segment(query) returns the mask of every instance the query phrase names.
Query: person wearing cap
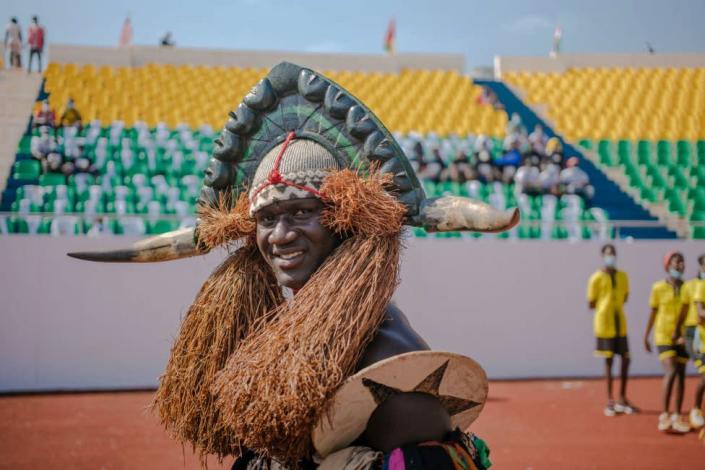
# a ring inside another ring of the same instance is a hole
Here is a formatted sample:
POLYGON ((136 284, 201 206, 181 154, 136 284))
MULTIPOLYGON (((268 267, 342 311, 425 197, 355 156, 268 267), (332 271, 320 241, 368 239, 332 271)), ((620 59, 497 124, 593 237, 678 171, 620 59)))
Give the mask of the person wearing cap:
POLYGON ((479 364, 466 356, 431 350, 390 299, 398 281, 402 226, 406 224, 434 231, 504 231, 518 224, 518 210, 501 212, 485 204, 455 196, 428 199, 396 140, 364 104, 324 76, 295 64, 281 63, 256 85, 230 117, 216 142, 199 199, 199 225, 148 239, 120 251, 70 254, 76 258, 98 261, 162 261, 204 254, 217 247, 232 247, 231 255, 210 275, 185 316, 155 397, 154 406, 170 435, 193 446, 204 460, 207 454, 236 457, 233 469, 272 468, 366 469, 379 468, 424 468, 442 469, 483 469, 489 466, 485 444, 467 431, 482 409, 487 395, 487 379, 479 364))
POLYGON ((616 268, 617 255, 615 246, 611 244, 606 244, 601 247, 602 267, 593 274, 588 281, 587 292, 588 307, 594 312, 593 326, 596 342, 595 356, 605 358, 605 375, 607 386, 608 403, 604 409, 605 416, 614 416, 618 413, 631 414, 639 410, 626 399, 630 361, 629 348, 627 336, 627 325, 624 307, 629 295, 629 279, 627 273, 616 268), (615 354, 621 357, 620 377, 620 392, 618 402, 613 400, 613 384, 612 367, 615 354))
POLYGON ((561 141, 558 137, 551 137, 546 141, 545 149, 544 158, 542 158, 542 164, 555 164, 564 167, 564 150, 563 145, 561 141))
POLYGON ((654 330, 654 342, 658 352, 658 356, 664 367, 664 374, 662 394, 662 412, 659 416, 658 423, 658 430, 662 432, 685 433, 690 432, 690 425, 682 418, 682 405, 684 393, 685 377, 685 367, 689 359, 688 354, 683 343, 674 341, 674 337, 683 300, 683 275, 685 267, 684 256, 679 252, 668 252, 663 259, 663 267, 667 275, 666 279, 654 283, 651 290, 649 303, 651 310, 644 337, 644 346, 647 352, 651 353, 652 349, 650 339, 651 331, 654 330), (674 410, 671 414, 671 400, 675 384, 674 410))
POLYGON ((705 342, 702 333, 703 329, 700 323, 700 317, 705 315, 700 315, 699 310, 700 304, 703 300, 703 296, 705 289, 705 254, 698 256, 698 271, 695 277, 683 283, 683 303, 678 322, 673 335, 674 342, 680 342, 681 332, 685 343, 686 350, 693 361, 697 371, 702 376, 696 388, 694 405, 689 414, 689 423, 693 429, 699 429, 705 427, 705 420, 702 409, 703 397, 705 393, 705 342))

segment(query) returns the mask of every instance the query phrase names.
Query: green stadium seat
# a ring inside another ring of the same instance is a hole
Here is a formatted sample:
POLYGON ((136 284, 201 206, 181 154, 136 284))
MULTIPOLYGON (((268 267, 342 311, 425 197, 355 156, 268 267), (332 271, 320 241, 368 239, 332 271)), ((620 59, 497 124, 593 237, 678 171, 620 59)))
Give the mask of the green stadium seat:
POLYGON ((55 173, 48 173, 42 174, 39 178, 39 184, 43 186, 47 186, 66 185, 66 178, 63 174, 55 173))
POLYGON ((657 162, 661 165, 669 165, 672 163, 671 154, 671 142, 664 140, 659 140, 657 143, 657 162))
POLYGON ((41 172, 41 166, 38 160, 21 160, 14 163, 13 168, 13 178, 19 180, 35 180, 40 178, 41 172))

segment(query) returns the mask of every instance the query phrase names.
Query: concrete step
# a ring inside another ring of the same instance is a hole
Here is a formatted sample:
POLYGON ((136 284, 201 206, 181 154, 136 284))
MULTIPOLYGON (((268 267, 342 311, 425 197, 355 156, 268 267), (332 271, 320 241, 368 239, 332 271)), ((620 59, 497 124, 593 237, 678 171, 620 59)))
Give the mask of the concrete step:
POLYGON ((24 71, 2 70, 0 74, 0 191, 5 187, 11 167, 14 162, 17 146, 25 130, 32 111, 33 106, 39 91, 42 77, 39 73, 28 74, 24 71))

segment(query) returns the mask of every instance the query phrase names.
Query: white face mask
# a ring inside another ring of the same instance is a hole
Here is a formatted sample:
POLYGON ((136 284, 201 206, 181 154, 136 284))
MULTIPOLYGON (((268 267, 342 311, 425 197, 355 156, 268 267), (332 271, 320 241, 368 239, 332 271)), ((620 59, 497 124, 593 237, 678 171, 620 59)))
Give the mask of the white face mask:
POLYGON ((705 271, 700 271, 699 273, 699 277, 701 280, 705 280, 705 271))
POLYGON ((604 266, 608 268, 612 268, 615 267, 616 263, 616 257, 612 255, 605 255, 604 257, 603 255, 603 260, 604 266))

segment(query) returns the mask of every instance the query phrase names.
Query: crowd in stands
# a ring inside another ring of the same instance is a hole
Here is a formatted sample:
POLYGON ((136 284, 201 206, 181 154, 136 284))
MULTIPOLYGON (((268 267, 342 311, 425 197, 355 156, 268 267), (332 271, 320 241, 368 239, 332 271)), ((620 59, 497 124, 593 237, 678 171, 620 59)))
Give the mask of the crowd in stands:
MULTIPOLYGON (((92 121, 84 128, 80 112, 70 98, 58 122, 48 101, 43 102, 33 117, 32 134, 28 148, 32 158, 40 163, 37 174, 29 176, 39 180, 39 184, 27 184, 19 188, 13 210, 18 215, 11 230, 7 225, 8 220, 2 220, 0 232, 49 233, 54 235, 115 233, 139 235, 162 232, 195 224, 194 208, 201 186, 201 179, 208 161, 213 135, 212 129, 206 126, 194 131, 184 125, 170 131, 163 122, 153 129, 138 121, 133 128, 126 129, 121 121, 114 121, 109 128, 102 127, 100 121, 92 121), (39 216, 40 212, 54 213, 52 217, 39 216)), ((33 162, 24 159, 20 164, 33 162)))
POLYGON ((555 137, 549 139, 539 124, 529 134, 516 113, 508 122, 506 136, 499 147, 492 138, 483 135, 441 140, 432 134, 424 138, 414 133, 402 139, 402 143, 420 179, 437 183, 451 182, 463 184, 477 180, 484 184, 498 182, 505 184, 513 184, 516 192, 530 195, 549 194, 559 197, 565 194, 575 194, 589 201, 594 192, 587 175, 579 166, 578 157, 567 157, 559 139, 555 137))
POLYGON ((37 15, 32 17, 31 23, 27 30, 27 43, 25 44, 23 40, 22 30, 17 17, 12 17, 7 25, 5 30, 4 43, 5 50, 9 51, 9 63, 12 68, 17 69, 22 69, 21 51, 26 45, 29 49, 29 57, 27 69, 29 74, 35 55, 38 60, 38 71, 42 72, 42 55, 45 43, 45 28, 40 24, 37 15))
MULTIPOLYGON (((152 129, 141 121, 127 129, 121 121, 114 121, 107 129, 97 120, 86 123, 70 97, 58 118, 47 99, 34 112, 28 151, 39 164, 39 184, 28 184, 19 189, 13 208, 22 222, 11 231, 30 233, 49 233, 54 235, 115 233, 139 235, 157 233, 194 224, 195 206, 212 145, 213 131, 208 125, 196 130, 182 124, 172 131, 162 122, 152 129), (37 212, 54 213, 52 217, 39 216, 37 212)), ((600 220, 601 214, 592 215, 584 202, 593 194, 588 178, 578 165, 575 157, 566 158, 560 140, 546 136, 539 125, 529 134, 515 114, 508 122, 505 137, 470 136, 464 137, 409 134, 396 136, 431 197, 448 191, 447 184, 456 184, 449 190, 480 199, 501 208, 518 205, 527 219, 540 222, 540 226, 518 236, 527 238, 587 238, 580 220, 600 220), (555 220, 563 220, 571 224, 564 233, 556 233, 555 220)))

